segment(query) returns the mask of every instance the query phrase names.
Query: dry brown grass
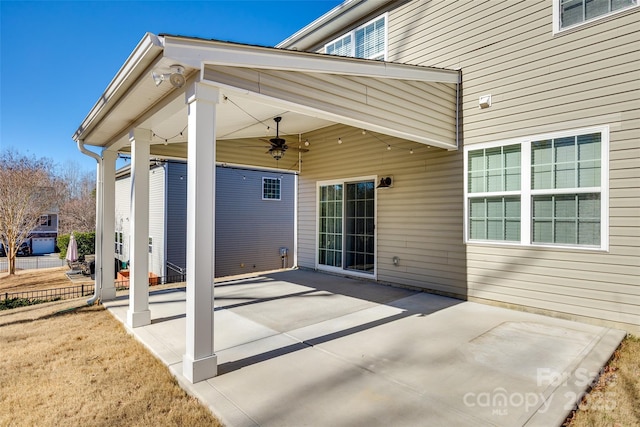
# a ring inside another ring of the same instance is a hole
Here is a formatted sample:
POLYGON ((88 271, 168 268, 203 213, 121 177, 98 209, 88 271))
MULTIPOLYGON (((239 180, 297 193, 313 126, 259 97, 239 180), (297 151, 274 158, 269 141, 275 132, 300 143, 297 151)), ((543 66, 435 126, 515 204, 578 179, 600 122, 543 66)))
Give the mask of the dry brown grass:
POLYGON ((194 398, 190 397, 180 388, 168 369, 127 333, 122 325, 100 306, 87 307, 83 300, 67 300, 0 312, 0 426, 112 426, 116 425, 139 426, 220 426, 214 416, 194 398))
MULTIPOLYGON (((56 268, 39 269, 21 270, 17 271, 15 275, 8 275, 8 273, 0 273, 0 292, 16 292, 58 288, 74 286, 75 284, 66 276, 65 272, 70 270, 68 267, 54 267, 56 268)), ((92 279, 88 278, 84 283, 90 283, 92 279)))
POLYGON ((592 427, 597 426, 626 427, 635 427, 640 426, 640 338, 629 336, 621 344, 611 361, 605 368, 598 381, 584 398, 570 421, 564 424, 569 427, 592 427))

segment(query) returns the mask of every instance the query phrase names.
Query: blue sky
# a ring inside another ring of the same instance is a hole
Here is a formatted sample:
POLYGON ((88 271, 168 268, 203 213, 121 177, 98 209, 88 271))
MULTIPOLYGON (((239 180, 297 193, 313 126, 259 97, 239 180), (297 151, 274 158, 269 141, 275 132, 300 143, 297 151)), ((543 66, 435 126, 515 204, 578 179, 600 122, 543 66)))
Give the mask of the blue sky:
POLYGON ((24 154, 51 158, 58 163, 75 162, 82 170, 95 171, 95 161, 80 153, 72 139, 72 135, 131 52, 146 32, 173 34, 268 46, 275 45, 342 2, 337 0, 259 1, 14 1, 0 0, 0 149, 13 148, 24 154))

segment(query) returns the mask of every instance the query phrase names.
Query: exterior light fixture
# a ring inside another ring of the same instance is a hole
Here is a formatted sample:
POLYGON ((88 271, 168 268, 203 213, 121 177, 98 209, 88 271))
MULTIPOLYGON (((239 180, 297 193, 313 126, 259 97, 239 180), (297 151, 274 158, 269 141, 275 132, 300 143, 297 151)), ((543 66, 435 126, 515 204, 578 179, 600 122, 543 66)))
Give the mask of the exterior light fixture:
POLYGON ((180 88, 184 85, 186 81, 184 75, 184 67, 177 65, 173 65, 170 67, 171 73, 162 73, 152 72, 152 77, 154 81, 156 86, 159 86, 163 81, 167 80, 176 88, 180 88))
POLYGON ((338 140, 338 144, 342 144, 342 142, 343 142, 341 138, 339 136, 338 140))
POLYGON ((484 95, 479 97, 479 108, 483 109, 487 108, 491 106, 491 94, 487 94, 489 95, 484 95))
POLYGON ((385 177, 381 178, 380 182, 376 188, 380 189, 381 188, 391 188, 393 183, 393 181, 392 177, 385 177))

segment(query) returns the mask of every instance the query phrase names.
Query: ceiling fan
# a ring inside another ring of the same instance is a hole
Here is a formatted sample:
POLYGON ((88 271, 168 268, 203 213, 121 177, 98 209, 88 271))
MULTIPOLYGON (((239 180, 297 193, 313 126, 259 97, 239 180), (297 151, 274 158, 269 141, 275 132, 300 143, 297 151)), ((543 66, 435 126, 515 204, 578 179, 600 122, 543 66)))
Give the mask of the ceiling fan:
MULTIPOLYGON (((276 136, 268 140, 271 146, 267 152, 276 160, 279 160, 283 157, 285 152, 290 147, 286 144, 286 140, 279 137, 279 124, 282 119, 283 118, 279 116, 274 118, 274 120, 276 123, 276 136)), ((297 150, 303 152, 307 152, 309 149, 304 149, 299 147, 297 150)))

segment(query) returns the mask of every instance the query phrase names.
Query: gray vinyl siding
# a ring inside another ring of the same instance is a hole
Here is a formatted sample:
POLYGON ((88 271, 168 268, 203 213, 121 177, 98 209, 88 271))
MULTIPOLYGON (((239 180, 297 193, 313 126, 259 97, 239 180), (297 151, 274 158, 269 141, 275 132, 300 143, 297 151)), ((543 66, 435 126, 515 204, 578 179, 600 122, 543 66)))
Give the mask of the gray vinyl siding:
MULTIPOLYGON (((459 284, 467 289, 469 298, 529 307, 565 316, 638 330, 640 326, 640 136, 640 10, 636 9, 556 36, 552 34, 552 2, 531 0, 526 2, 414 1, 404 3, 389 13, 389 60, 413 64, 462 69, 462 91, 463 143, 468 146, 478 143, 506 140, 553 132, 605 125, 610 126, 609 237, 609 252, 527 247, 505 247, 476 244, 467 245, 465 261, 467 272, 459 284), (491 93, 493 105, 487 109, 478 109, 478 96, 491 93)), ((462 168, 459 164, 457 184, 461 185, 462 168)), ((419 274, 431 275, 425 267, 419 274)), ((444 226, 449 219, 439 218, 444 226)), ((459 213, 456 218, 465 221, 459 213)))
POLYGON ((289 254, 284 267, 293 267, 294 238, 295 188, 296 176, 292 173, 252 170, 228 167, 216 167, 216 267, 215 276, 219 277, 261 271, 273 270, 283 267, 279 251, 280 246, 288 248, 289 254), (262 200, 262 177, 281 179, 281 200, 262 200))
MULTIPOLYGON (((284 266, 292 268, 294 250, 295 174, 291 172, 253 170, 216 166, 216 277, 278 269, 283 265, 278 249, 285 246, 290 251, 284 266), (281 201, 262 200, 262 177, 281 178, 281 201)), ((150 170, 149 197, 149 236, 153 238, 153 253, 149 255, 149 271, 161 276, 176 275, 175 271, 166 269, 166 261, 186 269, 187 175, 187 163, 171 161, 150 170)), ((130 176, 116 180, 116 231, 123 230, 125 245, 121 261, 129 261, 129 218, 130 176)), ((269 158, 260 149, 261 156, 269 158)))
MULTIPOLYGON (((166 242, 165 246, 166 254, 166 261, 181 268, 186 268, 186 247, 187 213, 186 209, 187 199, 187 167, 186 163, 178 162, 169 162, 166 166, 166 215, 165 219, 166 231, 166 242)), ((166 271, 167 276, 175 276, 180 273, 168 268, 166 271)))
POLYGON ((166 173, 164 165, 153 167, 150 171, 149 184, 149 237, 153 238, 152 252, 148 254, 149 258, 149 271, 161 277, 165 276, 165 197, 166 192, 165 177, 166 173))
POLYGON ((462 154, 458 151, 448 151, 369 132, 362 134, 362 130, 337 125, 304 135, 310 140, 309 152, 303 154, 302 172, 299 178, 299 215, 298 262, 301 267, 316 268, 317 202, 317 182, 321 181, 366 176, 393 176, 393 188, 376 190, 377 210, 376 230, 377 248, 377 280, 428 289, 465 298, 466 263, 463 236, 462 154), (398 266, 393 265, 394 255, 400 259, 398 266), (338 136, 344 142, 338 145, 338 136), (387 145, 393 148, 387 151, 387 145))

